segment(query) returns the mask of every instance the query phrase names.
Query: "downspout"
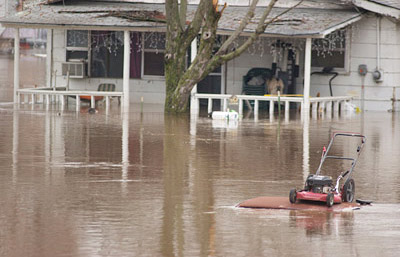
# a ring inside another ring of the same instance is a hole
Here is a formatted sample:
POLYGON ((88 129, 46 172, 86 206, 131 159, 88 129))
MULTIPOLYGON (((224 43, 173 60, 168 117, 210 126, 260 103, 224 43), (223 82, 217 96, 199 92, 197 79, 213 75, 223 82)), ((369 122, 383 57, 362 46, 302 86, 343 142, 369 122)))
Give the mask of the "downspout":
POLYGON ((381 38, 381 21, 382 17, 381 16, 377 16, 376 33, 376 68, 374 72, 372 74, 374 79, 376 83, 382 82, 383 80, 383 72, 381 69, 381 51, 380 47, 381 43, 380 36, 381 38))
POLYGON ((377 64, 376 69, 379 71, 381 69, 381 65, 380 61, 381 57, 380 47, 380 43, 381 25, 381 21, 382 17, 380 16, 377 17, 376 34, 376 43, 377 41, 376 50, 377 55, 376 66, 377 64))

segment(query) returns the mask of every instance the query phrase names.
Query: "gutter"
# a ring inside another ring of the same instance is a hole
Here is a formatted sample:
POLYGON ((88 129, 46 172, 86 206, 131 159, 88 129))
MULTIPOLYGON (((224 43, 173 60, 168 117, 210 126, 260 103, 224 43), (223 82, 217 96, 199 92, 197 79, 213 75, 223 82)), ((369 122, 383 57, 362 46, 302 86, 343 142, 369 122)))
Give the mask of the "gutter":
POLYGON ((393 7, 387 6, 373 2, 372 2, 365 0, 352 0, 352 3, 356 6, 375 13, 380 13, 378 14, 389 16, 399 20, 400 18, 400 10, 393 7))
POLYGON ((341 23, 334 26, 322 32, 321 37, 322 38, 331 33, 345 27, 362 19, 362 13, 359 14, 359 15, 341 23))

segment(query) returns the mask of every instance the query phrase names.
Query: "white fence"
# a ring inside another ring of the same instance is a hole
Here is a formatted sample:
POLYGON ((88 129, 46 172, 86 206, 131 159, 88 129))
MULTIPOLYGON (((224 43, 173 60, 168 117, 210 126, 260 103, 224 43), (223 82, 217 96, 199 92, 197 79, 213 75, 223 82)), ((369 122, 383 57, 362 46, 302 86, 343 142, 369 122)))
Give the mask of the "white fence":
POLYGON ((95 106, 95 96, 103 96, 106 104, 106 108, 108 108, 110 104, 110 98, 113 97, 123 98, 123 92, 92 91, 66 91, 64 86, 60 88, 41 88, 19 89, 17 91, 17 99, 18 103, 29 103, 33 104, 38 103, 43 103, 47 105, 52 103, 57 103, 64 107, 66 103, 66 97, 71 96, 75 97, 76 101, 76 109, 79 110, 81 102, 81 96, 89 96, 91 100, 90 99, 90 104, 93 109, 95 106), (30 96, 30 101, 28 100, 30 96))
MULTIPOLYGON (((199 99, 208 99, 208 113, 211 113, 213 108, 213 101, 211 100, 217 99, 222 101, 221 108, 222 106, 222 111, 227 111, 228 107, 228 102, 237 102, 238 106, 238 111, 240 115, 243 115, 243 105, 245 101, 254 101, 254 117, 257 118, 259 111, 259 103, 262 101, 269 102, 269 113, 274 114, 275 103, 279 102, 284 105, 285 115, 288 115, 290 107, 290 103, 300 103, 302 110, 304 107, 303 96, 268 96, 246 95, 215 94, 208 94, 194 93, 191 97, 191 114, 199 114, 199 99)), ((310 105, 312 112, 320 112, 333 113, 339 113, 339 105, 352 100, 353 96, 338 96, 336 97, 314 97, 310 98, 310 105)))

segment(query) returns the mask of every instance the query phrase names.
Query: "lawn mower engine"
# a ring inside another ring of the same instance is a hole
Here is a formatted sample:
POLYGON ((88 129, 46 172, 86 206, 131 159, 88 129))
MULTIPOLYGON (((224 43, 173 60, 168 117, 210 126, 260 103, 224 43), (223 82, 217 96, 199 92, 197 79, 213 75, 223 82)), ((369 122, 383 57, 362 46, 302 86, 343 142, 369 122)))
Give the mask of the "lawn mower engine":
POLYGON ((307 179, 305 185, 305 191, 309 191, 315 193, 321 193, 327 194, 332 191, 333 187, 332 177, 328 176, 316 175, 312 174, 307 177, 307 179))

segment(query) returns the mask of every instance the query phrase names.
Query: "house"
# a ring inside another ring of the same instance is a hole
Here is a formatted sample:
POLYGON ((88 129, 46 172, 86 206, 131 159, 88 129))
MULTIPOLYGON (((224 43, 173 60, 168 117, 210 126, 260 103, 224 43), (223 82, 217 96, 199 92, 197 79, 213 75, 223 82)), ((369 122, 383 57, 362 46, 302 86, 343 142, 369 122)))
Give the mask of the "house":
MULTIPOLYGON (((306 0, 298 7, 283 15, 279 21, 269 26, 257 42, 239 57, 225 64, 211 74, 197 86, 197 92, 206 93, 239 95, 243 93, 243 78, 251 68, 265 68, 276 72, 285 82, 285 93, 304 94, 305 106, 309 106, 309 96, 353 96, 355 104, 365 110, 398 110, 396 103, 399 98, 400 60, 399 42, 400 30, 398 25, 400 8, 394 1, 384 0, 322 0, 317 2, 306 0)), ((139 102, 142 98, 147 103, 164 103, 165 87, 163 64, 165 39, 164 6, 163 1, 144 1, 140 3, 133 1, 85 1, 54 0, 50 1, 30 1, 29 8, 4 18, 0 21, 3 26, 11 28, 47 28, 47 88, 68 84, 69 90, 84 90, 95 91, 100 83, 116 84, 117 91, 124 92, 126 102, 139 102)), ((236 29, 247 8, 248 1, 228 1, 228 5, 220 21, 218 33, 221 41, 236 29)), ((284 0, 278 2, 270 15, 276 15, 298 2, 294 0, 284 0)), ((196 1, 189 1, 189 20, 196 7, 196 1)), ((243 34, 243 38, 254 30, 255 24, 250 23, 243 34)), ((262 1, 256 11, 256 20, 262 8, 268 1, 262 1)), ((233 46, 240 44, 240 39, 233 46)))

